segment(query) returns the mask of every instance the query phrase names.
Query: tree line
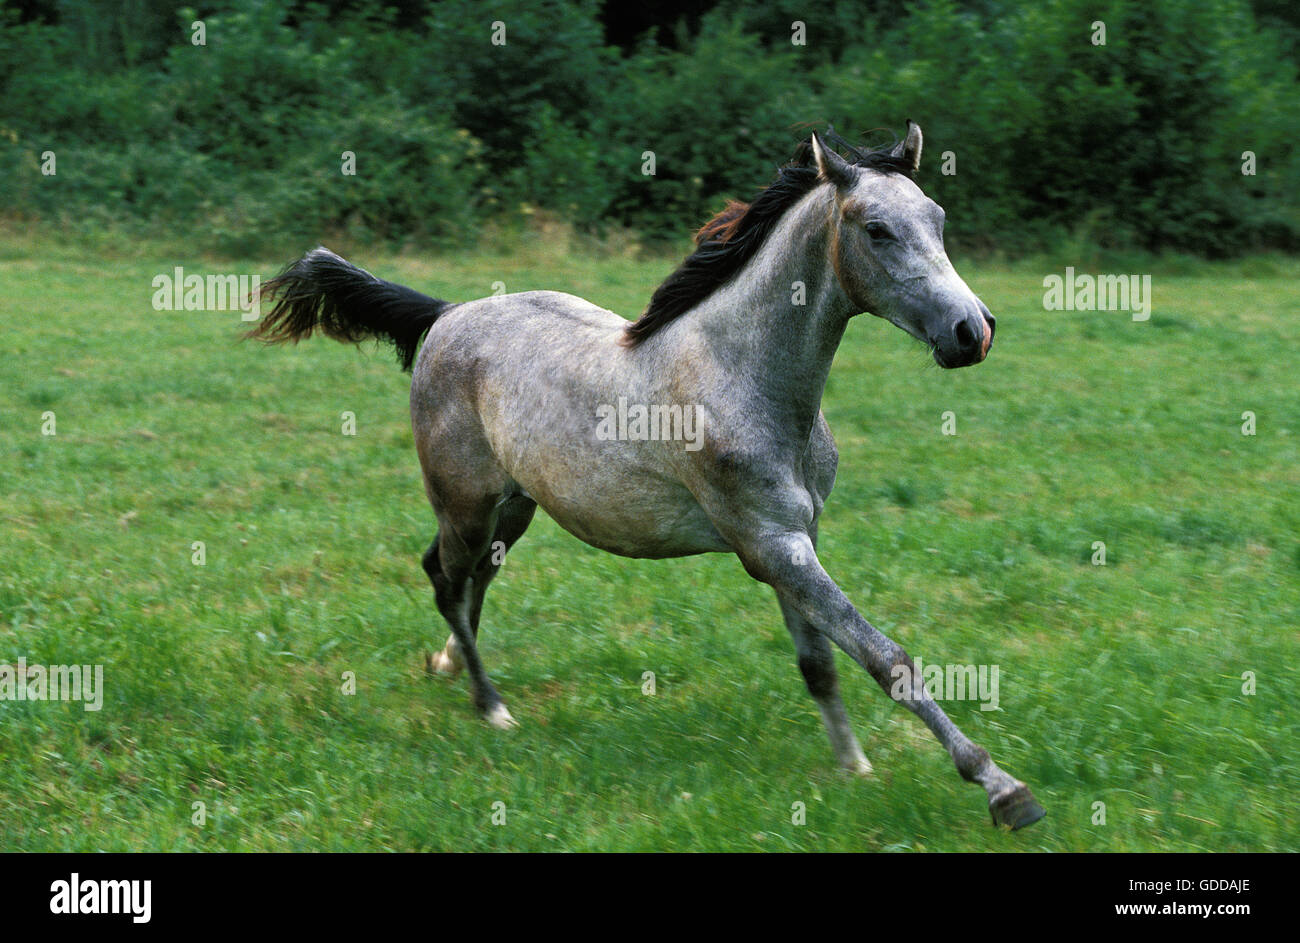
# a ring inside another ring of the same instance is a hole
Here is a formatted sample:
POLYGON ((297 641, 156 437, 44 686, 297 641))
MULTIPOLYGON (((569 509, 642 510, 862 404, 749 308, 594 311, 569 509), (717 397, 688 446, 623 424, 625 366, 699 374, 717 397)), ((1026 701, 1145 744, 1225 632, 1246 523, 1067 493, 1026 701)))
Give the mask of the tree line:
POLYGON ((293 246, 330 234, 429 246, 474 242, 485 223, 516 225, 541 212, 598 233, 628 229, 647 239, 678 239, 730 198, 748 199, 809 130, 829 123, 853 141, 885 143, 913 117, 927 135, 921 183, 948 211, 947 239, 953 251, 1034 252, 1076 238, 1103 247, 1220 255, 1300 248, 1298 32, 1285 4, 1239 0, 1058 0, 900 3, 839 0, 644 4, 633 29, 597 0, 454 0, 306 3, 236 0, 192 7, 160 0, 25 0, 0 7, 0 212, 19 221, 181 238, 227 252, 293 246))

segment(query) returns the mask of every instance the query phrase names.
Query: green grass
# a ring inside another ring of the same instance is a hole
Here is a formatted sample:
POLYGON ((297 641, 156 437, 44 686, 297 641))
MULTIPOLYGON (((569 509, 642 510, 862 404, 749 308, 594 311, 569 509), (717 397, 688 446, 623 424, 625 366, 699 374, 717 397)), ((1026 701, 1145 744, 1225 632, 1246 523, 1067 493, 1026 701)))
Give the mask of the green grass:
MULTIPOLYGON (((1001 711, 954 701, 950 715, 1006 769, 1031 783, 1049 818, 1015 835, 990 828, 982 790, 962 782, 931 735, 841 655, 844 696, 877 776, 858 781, 839 774, 771 595, 724 555, 665 562, 625 561, 585 547, 540 514, 488 595, 481 650, 521 728, 502 735, 475 719, 465 683, 424 677, 423 654, 446 639, 418 559, 434 532, 411 444, 404 377, 386 353, 318 340, 284 350, 237 343, 238 315, 153 312, 150 280, 161 271, 274 271, 285 258, 212 263, 148 247, 111 256, 8 234, 0 242, 5 357, 0 358, 0 662, 103 664, 107 697, 97 714, 70 703, 0 703, 0 850, 707 849, 758 850, 1297 850, 1297 637, 1300 614, 1300 407, 1295 330, 1298 265, 1283 261, 1154 268, 1155 314, 1144 324, 1120 314, 1044 312, 1041 279, 1074 261, 958 267, 999 318, 997 348, 980 368, 940 372, 902 332, 865 315, 849 328, 823 404, 841 450, 840 480, 821 524, 822 561, 868 618, 925 661, 999 665, 1001 711), (356 413, 357 436, 341 436, 341 412, 356 413), (940 434, 944 411, 956 412, 958 436, 940 434), (57 436, 39 434, 44 411, 56 413, 57 436), (1107 566, 1091 565, 1093 541, 1106 542, 1107 566), (1240 434, 1245 410, 1257 414, 1258 435, 1240 434), (190 564, 192 542, 206 543, 206 566, 190 564), (641 694, 643 672, 657 674, 656 696, 641 694), (356 673, 357 694, 341 693, 344 672, 356 673), (806 804, 806 825, 791 824, 793 803, 806 804), (1242 694, 1245 671, 1256 674, 1258 693, 1242 694), (495 802, 505 803, 506 825, 491 824, 495 802)), ((673 262, 567 251, 560 242, 522 240, 510 250, 424 259, 348 253, 379 274, 454 300, 536 287, 567 290, 629 315, 637 311, 673 262)))

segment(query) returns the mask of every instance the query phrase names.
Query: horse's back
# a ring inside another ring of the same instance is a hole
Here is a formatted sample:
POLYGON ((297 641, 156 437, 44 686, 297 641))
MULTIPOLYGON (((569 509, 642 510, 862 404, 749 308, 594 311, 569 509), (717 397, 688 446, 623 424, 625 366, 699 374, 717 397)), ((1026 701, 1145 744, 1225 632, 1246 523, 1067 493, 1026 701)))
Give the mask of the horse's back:
POLYGON ((556 291, 529 291, 518 293, 488 296, 455 305, 439 318, 429 333, 432 339, 469 330, 481 338, 490 333, 499 333, 501 339, 508 342, 524 336, 546 335, 571 336, 573 331, 593 331, 602 336, 624 328, 628 322, 615 313, 574 295, 556 291))

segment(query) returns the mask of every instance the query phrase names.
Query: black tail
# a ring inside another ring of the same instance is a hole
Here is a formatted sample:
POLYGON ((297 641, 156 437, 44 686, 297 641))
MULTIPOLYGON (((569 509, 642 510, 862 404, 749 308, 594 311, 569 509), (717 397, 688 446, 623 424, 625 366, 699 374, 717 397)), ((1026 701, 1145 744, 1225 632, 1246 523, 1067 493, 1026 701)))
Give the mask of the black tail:
POLYGON ((341 341, 356 343, 369 338, 392 342, 403 370, 410 372, 425 332, 450 304, 406 287, 380 279, 320 246, 260 287, 261 299, 275 298, 275 305, 246 336, 270 343, 297 342, 317 331, 341 341))

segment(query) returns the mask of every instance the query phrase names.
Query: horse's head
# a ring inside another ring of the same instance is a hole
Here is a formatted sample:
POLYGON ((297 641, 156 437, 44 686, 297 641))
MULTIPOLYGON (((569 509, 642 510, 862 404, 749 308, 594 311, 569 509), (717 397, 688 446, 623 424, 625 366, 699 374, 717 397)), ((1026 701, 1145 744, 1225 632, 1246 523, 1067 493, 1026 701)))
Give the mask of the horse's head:
POLYGON ((951 266, 942 241, 944 213, 910 178, 919 165, 923 139, 919 126, 909 120, 907 136, 881 160, 859 163, 844 160, 814 133, 811 146, 820 177, 835 186, 835 205, 830 252, 837 278, 856 310, 882 317, 928 345, 940 367, 953 368, 979 363, 987 355, 994 335, 995 318, 951 266))

